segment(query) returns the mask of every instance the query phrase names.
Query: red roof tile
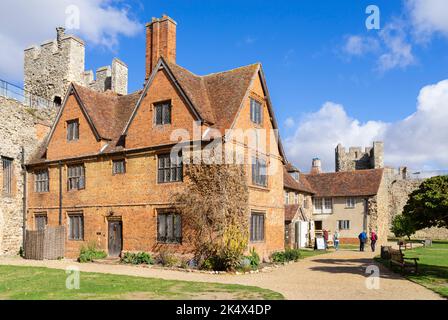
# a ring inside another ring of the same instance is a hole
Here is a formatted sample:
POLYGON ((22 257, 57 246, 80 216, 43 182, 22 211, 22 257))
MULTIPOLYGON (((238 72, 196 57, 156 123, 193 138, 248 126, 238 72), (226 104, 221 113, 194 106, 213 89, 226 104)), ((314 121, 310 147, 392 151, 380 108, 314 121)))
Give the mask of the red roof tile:
POLYGON ((377 194, 382 180, 384 169, 372 169, 368 170, 360 170, 344 172, 326 173, 306 175, 306 178, 315 192, 315 196, 321 197, 354 196, 371 196, 377 194))
POLYGON ((299 181, 296 181, 287 170, 286 166, 285 166, 283 171, 284 183, 284 188, 312 194, 315 193, 313 189, 307 180, 307 179, 306 175, 300 174, 299 175, 299 181))

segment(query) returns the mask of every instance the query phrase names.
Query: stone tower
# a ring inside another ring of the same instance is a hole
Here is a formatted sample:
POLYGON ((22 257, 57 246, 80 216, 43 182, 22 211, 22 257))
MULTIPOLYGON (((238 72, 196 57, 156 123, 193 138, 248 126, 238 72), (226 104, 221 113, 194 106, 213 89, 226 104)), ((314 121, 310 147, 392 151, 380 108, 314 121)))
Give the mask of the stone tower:
POLYGON ((361 147, 350 147, 348 152, 346 152, 345 148, 340 144, 336 147, 335 152, 335 168, 336 172, 343 171, 348 171, 370 169, 384 168, 384 143, 379 141, 373 143, 373 147, 366 147, 364 151, 361 147))
POLYGON ((108 66, 99 68, 96 73, 96 81, 92 71, 85 71, 85 46, 84 41, 75 36, 65 34, 65 29, 61 27, 56 29, 57 33, 56 39, 45 42, 39 46, 33 46, 25 49, 24 62, 24 84, 25 90, 37 96, 53 101, 57 103, 61 103, 71 82, 74 82, 80 85, 85 86, 97 91, 103 91, 110 90, 123 95, 127 94, 128 74, 128 69, 126 65, 118 59, 112 60, 112 67, 108 66))

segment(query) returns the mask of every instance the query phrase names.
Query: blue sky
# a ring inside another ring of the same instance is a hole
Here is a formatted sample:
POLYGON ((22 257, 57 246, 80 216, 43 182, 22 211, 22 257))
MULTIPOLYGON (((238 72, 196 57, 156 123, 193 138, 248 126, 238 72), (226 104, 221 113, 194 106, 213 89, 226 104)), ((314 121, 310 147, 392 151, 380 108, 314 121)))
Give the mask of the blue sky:
MULTIPOLYGON (((329 100, 343 104, 350 115, 362 121, 373 120, 395 121, 409 115, 415 108, 417 94, 424 85, 446 79, 448 63, 448 41, 437 41, 425 47, 417 48, 418 63, 405 69, 397 69, 382 73, 375 71, 375 58, 371 56, 349 59, 340 52, 345 35, 369 35, 379 31, 365 29, 365 9, 372 1, 249 1, 172 1, 129 1, 131 12, 142 23, 166 13, 178 21, 178 63, 199 75, 224 70, 259 61, 263 64, 267 77, 271 95, 276 109, 279 122, 283 124, 287 117, 313 111, 329 100)), ((109 52, 99 46, 88 47, 87 66, 94 69, 109 62, 115 54, 129 64, 130 74, 130 91, 141 87, 144 76, 144 30, 132 38, 120 37, 120 43, 116 53, 109 52)), ((402 13, 402 1, 373 1, 380 9, 382 25, 402 13)))
MULTIPOLYGON (((10 28, 10 39, 17 39, 20 19, 36 19, 36 30, 23 39, 27 46, 32 39, 37 43, 54 36, 54 28, 65 19, 64 4, 77 3, 80 7, 81 29, 70 31, 78 34, 86 40, 86 68, 94 70, 109 63, 115 55, 129 65, 129 90, 134 91, 142 87, 144 76, 145 37, 144 23, 165 13, 177 21, 177 63, 197 74, 205 74, 229 69, 256 62, 263 64, 281 132, 290 160, 307 172, 312 157, 321 157, 327 170, 333 170, 335 144, 368 146, 375 140, 386 140, 386 162, 392 166, 409 165, 421 170, 448 169, 448 132, 438 120, 448 120, 448 107, 440 97, 448 97, 448 84, 441 82, 447 78, 448 60, 448 4, 443 0, 354 0, 350 1, 314 0, 281 1, 229 0, 164 0, 154 1, 124 0, 120 1, 92 0, 30 1, 37 6, 27 15, 19 4, 31 3, 23 0, 15 1, 5 0, 15 12, 9 12, 7 18, 15 19, 1 28, 10 28), (370 3, 380 8, 381 30, 367 30, 365 23, 367 17, 366 8, 370 3), (430 107, 417 109, 417 102, 423 88, 440 84, 420 101, 423 106, 436 105, 437 120, 431 118, 430 107), (46 14, 39 21, 37 11, 46 9, 46 14), (438 157, 422 156, 434 152, 438 157), (434 128, 430 133, 424 131, 425 127, 434 128)), ((20 84, 20 78, 12 76, 10 80, 20 84)), ((0 31, 0 37, 8 37, 7 31, 0 31)), ((0 78, 2 73, 2 65, 0 61, 0 78)))

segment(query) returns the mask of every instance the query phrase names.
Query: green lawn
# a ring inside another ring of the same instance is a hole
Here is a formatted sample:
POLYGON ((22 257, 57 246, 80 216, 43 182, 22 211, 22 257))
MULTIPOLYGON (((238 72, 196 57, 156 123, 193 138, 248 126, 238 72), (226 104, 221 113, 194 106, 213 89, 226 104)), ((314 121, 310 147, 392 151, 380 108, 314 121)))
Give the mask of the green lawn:
POLYGON ((329 251, 322 250, 304 249, 300 249, 300 257, 301 259, 311 257, 317 255, 319 255, 329 253, 329 251))
POLYGON ((247 286, 224 284, 179 281, 116 275, 82 272, 80 276, 80 290, 66 290, 66 282, 67 276, 64 270, 32 267, 0 266, 0 299, 55 300, 106 299, 229 299, 284 299, 281 294, 262 288, 247 286))
POLYGON ((419 272, 417 275, 409 274, 405 275, 408 279, 420 284, 448 298, 448 241, 434 241, 432 247, 420 247, 410 250, 402 251, 405 253, 405 257, 418 257, 419 272))

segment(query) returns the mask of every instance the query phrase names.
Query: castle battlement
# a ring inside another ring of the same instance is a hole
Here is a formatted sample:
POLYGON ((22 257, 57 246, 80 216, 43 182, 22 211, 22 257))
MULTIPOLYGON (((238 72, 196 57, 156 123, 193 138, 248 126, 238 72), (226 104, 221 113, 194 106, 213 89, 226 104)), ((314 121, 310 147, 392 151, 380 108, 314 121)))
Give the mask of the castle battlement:
POLYGON ((28 47, 24 52, 24 79, 25 89, 33 94, 37 95, 56 102, 62 101, 71 82, 73 82, 100 92, 110 90, 123 95, 127 94, 128 78, 128 68, 123 62, 115 58, 110 66, 99 68, 96 72, 96 77, 94 77, 93 72, 85 70, 85 44, 83 40, 73 35, 67 35, 64 28, 59 27, 57 29, 57 35, 56 39, 45 41, 41 45, 28 47))
POLYGON ((336 171, 348 171, 368 169, 384 168, 384 142, 374 142, 372 147, 365 147, 364 151, 361 147, 349 147, 348 152, 346 150, 342 145, 343 144, 338 144, 335 150, 335 165, 336 171))

